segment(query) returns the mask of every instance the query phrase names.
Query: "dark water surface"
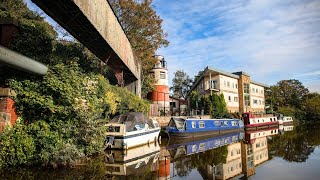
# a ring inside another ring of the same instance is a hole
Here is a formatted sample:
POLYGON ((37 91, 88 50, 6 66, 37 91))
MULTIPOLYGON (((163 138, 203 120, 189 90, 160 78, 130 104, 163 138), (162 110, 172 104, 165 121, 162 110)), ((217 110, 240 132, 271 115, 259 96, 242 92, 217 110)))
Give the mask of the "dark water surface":
POLYGON ((320 126, 303 126, 287 126, 256 131, 242 132, 235 133, 191 141, 164 141, 160 144, 154 143, 125 151, 116 151, 118 150, 107 151, 102 155, 97 156, 88 162, 73 168, 60 168, 56 169, 38 168, 17 168, 0 170, 0 179, 260 179, 320 179, 320 126))

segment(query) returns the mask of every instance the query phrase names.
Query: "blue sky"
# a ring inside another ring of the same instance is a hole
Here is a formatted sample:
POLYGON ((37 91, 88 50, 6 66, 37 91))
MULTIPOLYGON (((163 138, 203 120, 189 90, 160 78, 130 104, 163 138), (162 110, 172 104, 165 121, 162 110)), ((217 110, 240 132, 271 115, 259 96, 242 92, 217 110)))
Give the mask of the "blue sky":
MULTIPOLYGON (((229 72, 244 71, 250 74, 253 80, 270 85, 274 85, 278 81, 286 79, 298 79, 312 92, 320 92, 320 0, 257 0, 253 1, 243 0, 232 0, 228 1, 222 0, 154 0, 153 4, 158 14, 163 20, 163 28, 168 34, 169 46, 158 51, 158 54, 165 56, 168 65, 170 84, 175 70, 183 69, 191 78, 207 66, 214 67, 229 72)), ((28 0, 26 1, 31 9, 39 11, 39 9, 28 0)), ((50 18, 46 18, 51 24, 55 24, 50 18)))
POLYGON ((163 27, 168 34, 168 39, 170 43, 169 47, 160 49, 159 54, 164 55, 168 63, 170 80, 173 76, 173 72, 179 69, 183 69, 192 77, 207 66, 211 66, 228 72, 245 71, 250 74, 252 79, 269 85, 273 85, 277 82, 284 79, 299 79, 309 90, 320 92, 320 0, 258 0, 254 1, 242 0, 232 0, 228 1, 222 0, 174 0, 154 0, 154 6, 157 12, 163 20, 163 27))

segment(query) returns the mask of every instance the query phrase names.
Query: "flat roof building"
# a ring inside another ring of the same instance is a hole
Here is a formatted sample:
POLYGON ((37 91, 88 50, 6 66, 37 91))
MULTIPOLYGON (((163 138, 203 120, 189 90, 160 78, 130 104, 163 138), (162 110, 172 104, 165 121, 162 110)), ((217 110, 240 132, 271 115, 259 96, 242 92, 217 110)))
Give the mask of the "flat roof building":
POLYGON ((190 91, 197 91, 199 95, 211 95, 214 93, 219 94, 217 95, 223 94, 227 106, 227 110, 231 112, 238 112, 242 113, 252 111, 250 112, 265 113, 265 97, 264 92, 267 85, 251 80, 250 75, 242 71, 238 72, 230 73, 211 67, 207 66, 202 73, 197 79, 194 83, 190 91))

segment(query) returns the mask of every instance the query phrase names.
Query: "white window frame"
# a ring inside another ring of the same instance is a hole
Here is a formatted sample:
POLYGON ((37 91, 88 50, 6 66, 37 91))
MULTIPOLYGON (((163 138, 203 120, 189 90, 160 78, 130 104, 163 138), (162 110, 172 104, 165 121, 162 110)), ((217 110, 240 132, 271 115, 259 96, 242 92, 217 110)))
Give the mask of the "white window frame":
POLYGON ((205 122, 203 121, 199 121, 198 125, 199 123, 199 128, 205 128, 205 122))

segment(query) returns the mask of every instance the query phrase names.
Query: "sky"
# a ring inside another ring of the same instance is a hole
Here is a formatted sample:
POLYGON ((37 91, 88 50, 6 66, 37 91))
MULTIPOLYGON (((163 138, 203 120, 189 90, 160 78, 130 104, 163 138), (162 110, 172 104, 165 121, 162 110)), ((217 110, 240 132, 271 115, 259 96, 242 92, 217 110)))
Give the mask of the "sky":
POLYGON ((248 73, 253 80, 270 85, 275 85, 279 80, 294 79, 298 79, 312 92, 320 92, 320 0, 257 0, 253 1, 243 0, 232 0, 228 1, 222 0, 154 0, 153 4, 158 14, 163 20, 163 28, 168 34, 168 38, 170 45, 166 48, 161 48, 157 53, 164 56, 168 63, 169 77, 173 79, 173 73, 178 70, 184 70, 190 77, 194 77, 198 72, 208 66, 229 72, 244 71, 248 73))
MULTIPOLYGON (((183 70, 192 78, 207 66, 213 67, 228 72, 245 71, 250 75, 251 79, 268 85, 275 85, 279 80, 293 79, 297 79, 312 92, 320 92, 320 0, 228 0, 153 0, 153 6, 157 13, 163 20, 163 30, 168 33, 168 39, 171 43, 168 47, 159 49, 157 53, 164 56, 168 63, 169 79, 169 85, 173 77, 173 73, 179 70, 183 70)), ((42 11, 28 0, 25 0, 32 10, 42 11)), ((56 23, 49 17, 45 19, 55 26, 56 23)))

